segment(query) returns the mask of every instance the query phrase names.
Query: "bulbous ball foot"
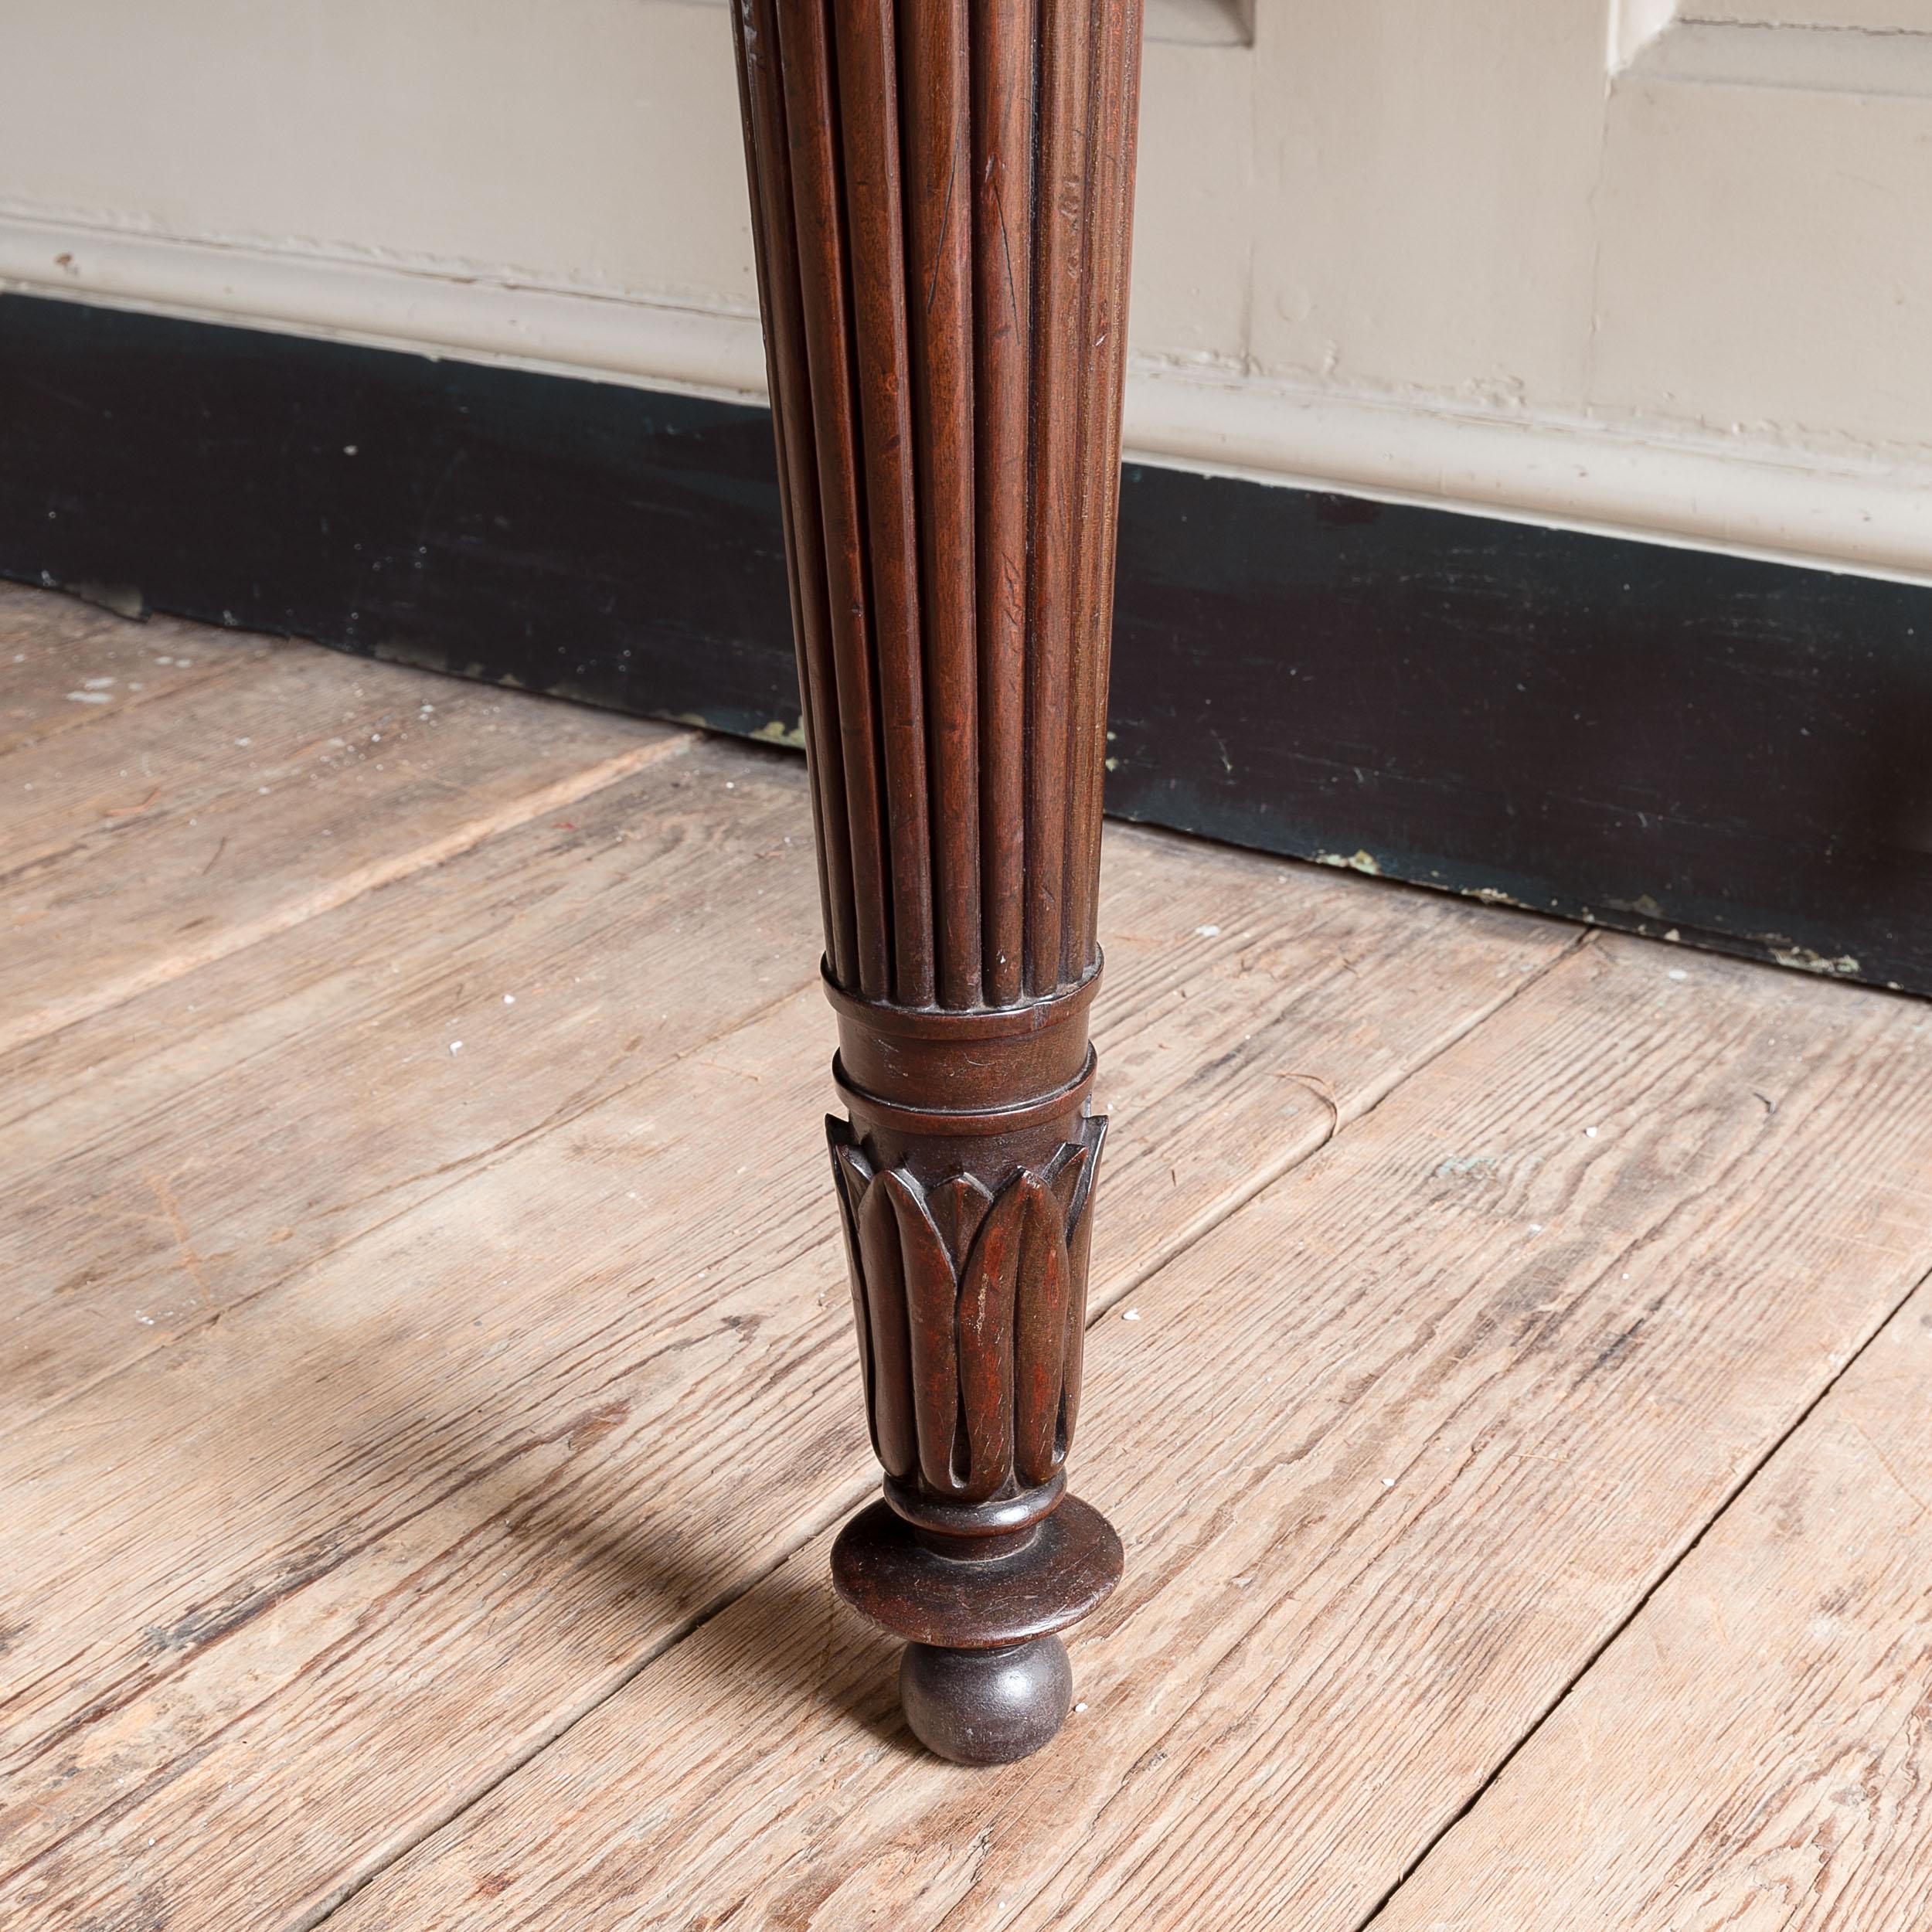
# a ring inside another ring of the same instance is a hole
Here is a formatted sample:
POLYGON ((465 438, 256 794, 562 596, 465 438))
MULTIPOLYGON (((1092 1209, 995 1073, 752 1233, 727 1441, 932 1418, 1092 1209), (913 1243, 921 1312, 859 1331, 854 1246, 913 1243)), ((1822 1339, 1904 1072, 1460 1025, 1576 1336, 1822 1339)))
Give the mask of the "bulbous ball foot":
POLYGON ((922 1743, 940 1757, 964 1764, 985 1765, 1012 1762, 1040 1749, 1057 1733, 1070 1709, 1073 1681, 1067 1651, 1057 1638, 1049 1636, 1017 1645, 983 1650, 959 1650, 913 1642, 903 1653, 900 1679, 901 1703, 911 1728, 922 1743))

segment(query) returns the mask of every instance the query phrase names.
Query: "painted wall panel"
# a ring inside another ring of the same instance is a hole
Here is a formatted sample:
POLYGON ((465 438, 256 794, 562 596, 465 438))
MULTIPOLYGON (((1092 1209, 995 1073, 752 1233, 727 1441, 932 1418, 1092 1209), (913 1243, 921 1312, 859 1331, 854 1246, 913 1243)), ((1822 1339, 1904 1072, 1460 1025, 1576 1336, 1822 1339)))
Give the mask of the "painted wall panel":
MULTIPOLYGON (((1165 0, 1148 53, 1128 440, 1151 457, 1572 523, 1932 578, 1932 30, 1924 0, 1165 0)), ((726 8, 706 0, 181 0, 145 9, 109 0, 13 0, 0 12, 0 286, 732 395, 763 383, 726 8)))
POLYGON ((1932 438, 1932 398, 1924 351, 1932 304, 1932 253, 1920 240, 1932 213, 1932 103, 1757 87, 1653 83, 1638 71, 1616 90, 1610 107, 1599 216, 1602 241, 1590 393, 1597 407, 1645 419, 1681 418, 1760 447, 1801 445, 1921 456, 1932 438))

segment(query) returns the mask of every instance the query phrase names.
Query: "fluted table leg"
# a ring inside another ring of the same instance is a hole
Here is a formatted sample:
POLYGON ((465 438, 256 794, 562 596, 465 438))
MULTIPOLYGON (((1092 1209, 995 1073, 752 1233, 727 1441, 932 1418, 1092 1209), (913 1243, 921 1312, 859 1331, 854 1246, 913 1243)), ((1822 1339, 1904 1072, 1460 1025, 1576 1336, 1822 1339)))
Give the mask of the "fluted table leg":
POLYGON ((1121 1548, 1104 1517, 1065 1492, 1077 1406, 1092 1204, 1105 1123, 1091 1114, 1088 1012, 1100 971, 1096 912, 1140 21, 1140 0, 735 0, 739 59, 827 940, 824 971, 840 1035, 834 1077, 849 1118, 828 1123, 873 1445, 886 1473, 883 1498, 849 1523, 834 1549, 835 1580, 849 1601, 909 1641, 900 1683, 912 1727, 934 1750, 966 1762, 1005 1761, 1044 1744, 1065 1717, 1072 1680, 1058 1632, 1094 1607, 1119 1577, 1121 1548))

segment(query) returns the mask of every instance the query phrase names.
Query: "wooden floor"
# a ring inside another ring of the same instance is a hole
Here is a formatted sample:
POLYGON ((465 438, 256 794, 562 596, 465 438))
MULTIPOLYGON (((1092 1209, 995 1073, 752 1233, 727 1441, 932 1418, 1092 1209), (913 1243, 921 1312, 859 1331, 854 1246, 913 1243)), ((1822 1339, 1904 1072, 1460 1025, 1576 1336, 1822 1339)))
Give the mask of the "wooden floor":
POLYGON ((1918 1002, 1119 827, 1110 828, 1098 1046, 1114 1133, 1101 1192, 1078 1485, 1122 1530, 1128 1580, 1073 1643, 1080 1702, 1051 1752, 998 1773, 963 1773, 911 1750, 891 1699, 890 1648, 832 1598, 828 1536, 873 1485, 819 1119, 830 1097, 802 770, 791 757, 412 672, 0 590, 0 1267, 7 1345, 0 1359, 0 1926, 92 1932, 1063 1927, 1462 1932, 1925 1932, 1932 1905, 1932 1009, 1918 1002))

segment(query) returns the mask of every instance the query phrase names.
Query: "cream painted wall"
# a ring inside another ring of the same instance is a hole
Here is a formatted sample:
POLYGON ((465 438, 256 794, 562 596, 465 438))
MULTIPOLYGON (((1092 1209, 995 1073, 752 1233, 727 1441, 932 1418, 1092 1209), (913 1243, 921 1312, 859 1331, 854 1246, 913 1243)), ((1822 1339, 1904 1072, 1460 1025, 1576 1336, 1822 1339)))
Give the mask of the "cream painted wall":
MULTIPOLYGON (((1145 456, 1559 522, 1932 578, 1932 0, 1150 0, 1128 441, 1145 456)), ((762 384, 727 14, 710 0, 8 0, 0 18, 0 285, 733 394, 762 384)))

